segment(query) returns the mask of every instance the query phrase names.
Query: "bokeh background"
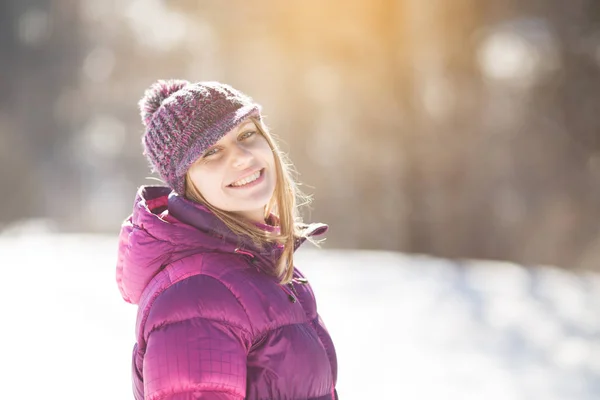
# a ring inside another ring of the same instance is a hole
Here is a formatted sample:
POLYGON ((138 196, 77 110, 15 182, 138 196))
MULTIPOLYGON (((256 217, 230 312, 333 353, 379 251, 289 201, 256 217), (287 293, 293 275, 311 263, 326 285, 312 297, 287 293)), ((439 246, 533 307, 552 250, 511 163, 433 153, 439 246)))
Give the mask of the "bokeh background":
POLYGON ((306 217, 331 224, 329 246, 430 253, 446 257, 474 257, 554 264, 569 268, 594 268, 600 256, 599 203, 600 151, 600 3, 591 0, 553 1, 398 0, 346 1, 220 1, 98 0, 7 1, 0 2, 0 92, 0 181, 4 189, 0 220, 4 227, 29 218, 44 218, 60 231, 113 232, 129 211, 136 186, 156 182, 145 179, 151 173, 141 154, 142 127, 136 104, 146 87, 160 77, 226 81, 251 95, 264 106, 267 122, 293 160, 307 192, 314 195, 313 209, 306 217))
MULTIPOLYGON (((465 294, 460 259, 503 260, 514 264, 502 273, 484 272, 476 291, 499 294, 493 301, 514 311, 522 306, 521 297, 508 301, 501 289, 517 285, 528 300, 535 298, 535 287, 545 287, 558 313, 566 301, 569 317, 557 326, 585 325, 575 348, 565 335, 553 337, 570 360, 576 359, 575 380, 561 399, 600 397, 600 367, 590 359, 600 354, 600 302, 594 293, 600 259, 600 2, 592 0, 344 0, 165 1, 157 0, 1 0, 0 7, 0 231, 5 236, 40 234, 67 235, 92 234, 102 238, 101 251, 114 251, 106 242, 115 239, 122 220, 129 214, 137 186, 154 183, 141 150, 142 127, 136 102, 155 79, 221 80, 241 89, 263 105, 268 126, 279 137, 298 170, 304 191, 314 196, 312 207, 303 211, 306 219, 331 224, 325 249, 355 249, 426 254, 448 260, 437 278, 465 294), (553 286, 541 286, 537 265, 551 265, 553 286), (515 268, 523 279, 504 280, 515 268), (506 282, 490 288, 489 282, 506 282)), ((556 347, 549 345, 533 358, 556 366, 555 376, 537 368, 534 382, 562 378, 563 361, 551 361, 556 347)), ((515 323, 530 332, 549 332, 547 324, 521 326, 530 314, 520 314, 515 323)), ((66 250, 52 258, 56 264, 69 255, 68 240, 55 245, 66 250)), ((432 294, 431 301, 435 309, 448 298, 432 294)), ((469 298, 466 304, 485 304, 484 295, 469 298)), ((112 274, 112 253, 101 257, 112 274)), ((18 258, 10 241, 0 248, 18 258)), ((346 394, 352 393, 352 381, 346 377, 346 394)), ((351 362, 349 344, 341 356, 351 362)), ((332 330, 342 333, 342 327, 334 321, 332 330)), ((487 313, 474 306, 473 315, 487 313)), ((326 290, 343 290, 334 284, 326 290)))

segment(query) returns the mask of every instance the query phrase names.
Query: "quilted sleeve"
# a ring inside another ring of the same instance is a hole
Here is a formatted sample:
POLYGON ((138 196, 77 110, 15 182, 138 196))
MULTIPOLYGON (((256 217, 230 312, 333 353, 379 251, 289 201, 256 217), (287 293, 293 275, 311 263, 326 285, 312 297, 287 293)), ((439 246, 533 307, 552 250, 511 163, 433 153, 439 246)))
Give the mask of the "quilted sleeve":
POLYGON ((145 398, 153 400, 172 399, 182 400, 187 399, 235 400, 244 398, 246 390, 246 350, 235 328, 223 323, 203 318, 196 318, 166 325, 154 330, 149 336, 143 366, 143 375, 145 398))
POLYGON ((146 335, 146 346, 142 366, 145 399, 156 400, 168 399, 173 400, 195 399, 226 400, 243 400, 246 393, 246 362, 250 339, 247 315, 244 309, 229 289, 215 279, 207 276, 193 276, 172 286, 160 295, 152 305, 148 319, 146 335))

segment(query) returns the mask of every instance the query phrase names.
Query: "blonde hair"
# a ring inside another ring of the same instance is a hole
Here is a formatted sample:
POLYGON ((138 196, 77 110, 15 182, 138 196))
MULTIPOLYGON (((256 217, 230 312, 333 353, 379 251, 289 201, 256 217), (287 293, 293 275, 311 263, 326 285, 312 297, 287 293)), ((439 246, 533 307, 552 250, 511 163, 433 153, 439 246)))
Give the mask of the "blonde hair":
POLYGON ((210 204, 202 195, 190 178, 189 173, 185 176, 185 197, 192 201, 205 205, 211 211, 230 229, 237 235, 247 235, 256 245, 263 245, 274 242, 283 245, 283 251, 277 263, 275 273, 280 279, 281 283, 289 283, 293 275, 293 257, 296 239, 303 236, 303 230, 299 228, 302 221, 299 215, 299 206, 310 203, 311 197, 304 194, 299 190, 297 181, 292 177, 293 168, 285 154, 281 152, 272 135, 261 121, 251 117, 258 131, 266 140, 273 153, 275 163, 276 183, 273 195, 265 208, 265 219, 271 214, 277 216, 279 232, 267 232, 249 221, 244 220, 233 213, 219 209, 210 204), (303 202, 298 204, 298 199, 303 202))

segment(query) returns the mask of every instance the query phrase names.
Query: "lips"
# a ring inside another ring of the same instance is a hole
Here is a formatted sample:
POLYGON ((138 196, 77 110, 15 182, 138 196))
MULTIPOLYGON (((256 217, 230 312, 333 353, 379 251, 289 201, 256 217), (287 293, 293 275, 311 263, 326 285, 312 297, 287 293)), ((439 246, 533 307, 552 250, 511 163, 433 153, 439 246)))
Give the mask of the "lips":
POLYGON ((260 179, 263 175, 263 173, 264 169, 261 169, 247 175, 228 185, 227 186, 232 188, 236 188, 243 187, 249 185, 250 185, 260 179))

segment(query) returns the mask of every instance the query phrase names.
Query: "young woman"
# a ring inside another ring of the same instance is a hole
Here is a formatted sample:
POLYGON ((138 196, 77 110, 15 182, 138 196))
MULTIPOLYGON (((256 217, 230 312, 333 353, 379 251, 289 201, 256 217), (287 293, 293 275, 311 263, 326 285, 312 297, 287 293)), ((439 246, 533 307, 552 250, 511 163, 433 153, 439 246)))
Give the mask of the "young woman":
POLYGON ((120 235, 116 281, 125 301, 139 305, 132 365, 133 388, 135 399, 220 399, 300 399, 323 400, 336 398, 337 361, 333 343, 317 311, 314 295, 309 282, 293 264, 294 251, 306 240, 327 230, 324 224, 302 224, 297 214, 297 189, 283 156, 262 121, 261 107, 246 95, 227 85, 215 82, 192 83, 181 80, 157 81, 145 93, 139 104, 145 131, 143 136, 144 154, 167 186, 144 186, 138 190, 132 214, 123 224, 120 235))

